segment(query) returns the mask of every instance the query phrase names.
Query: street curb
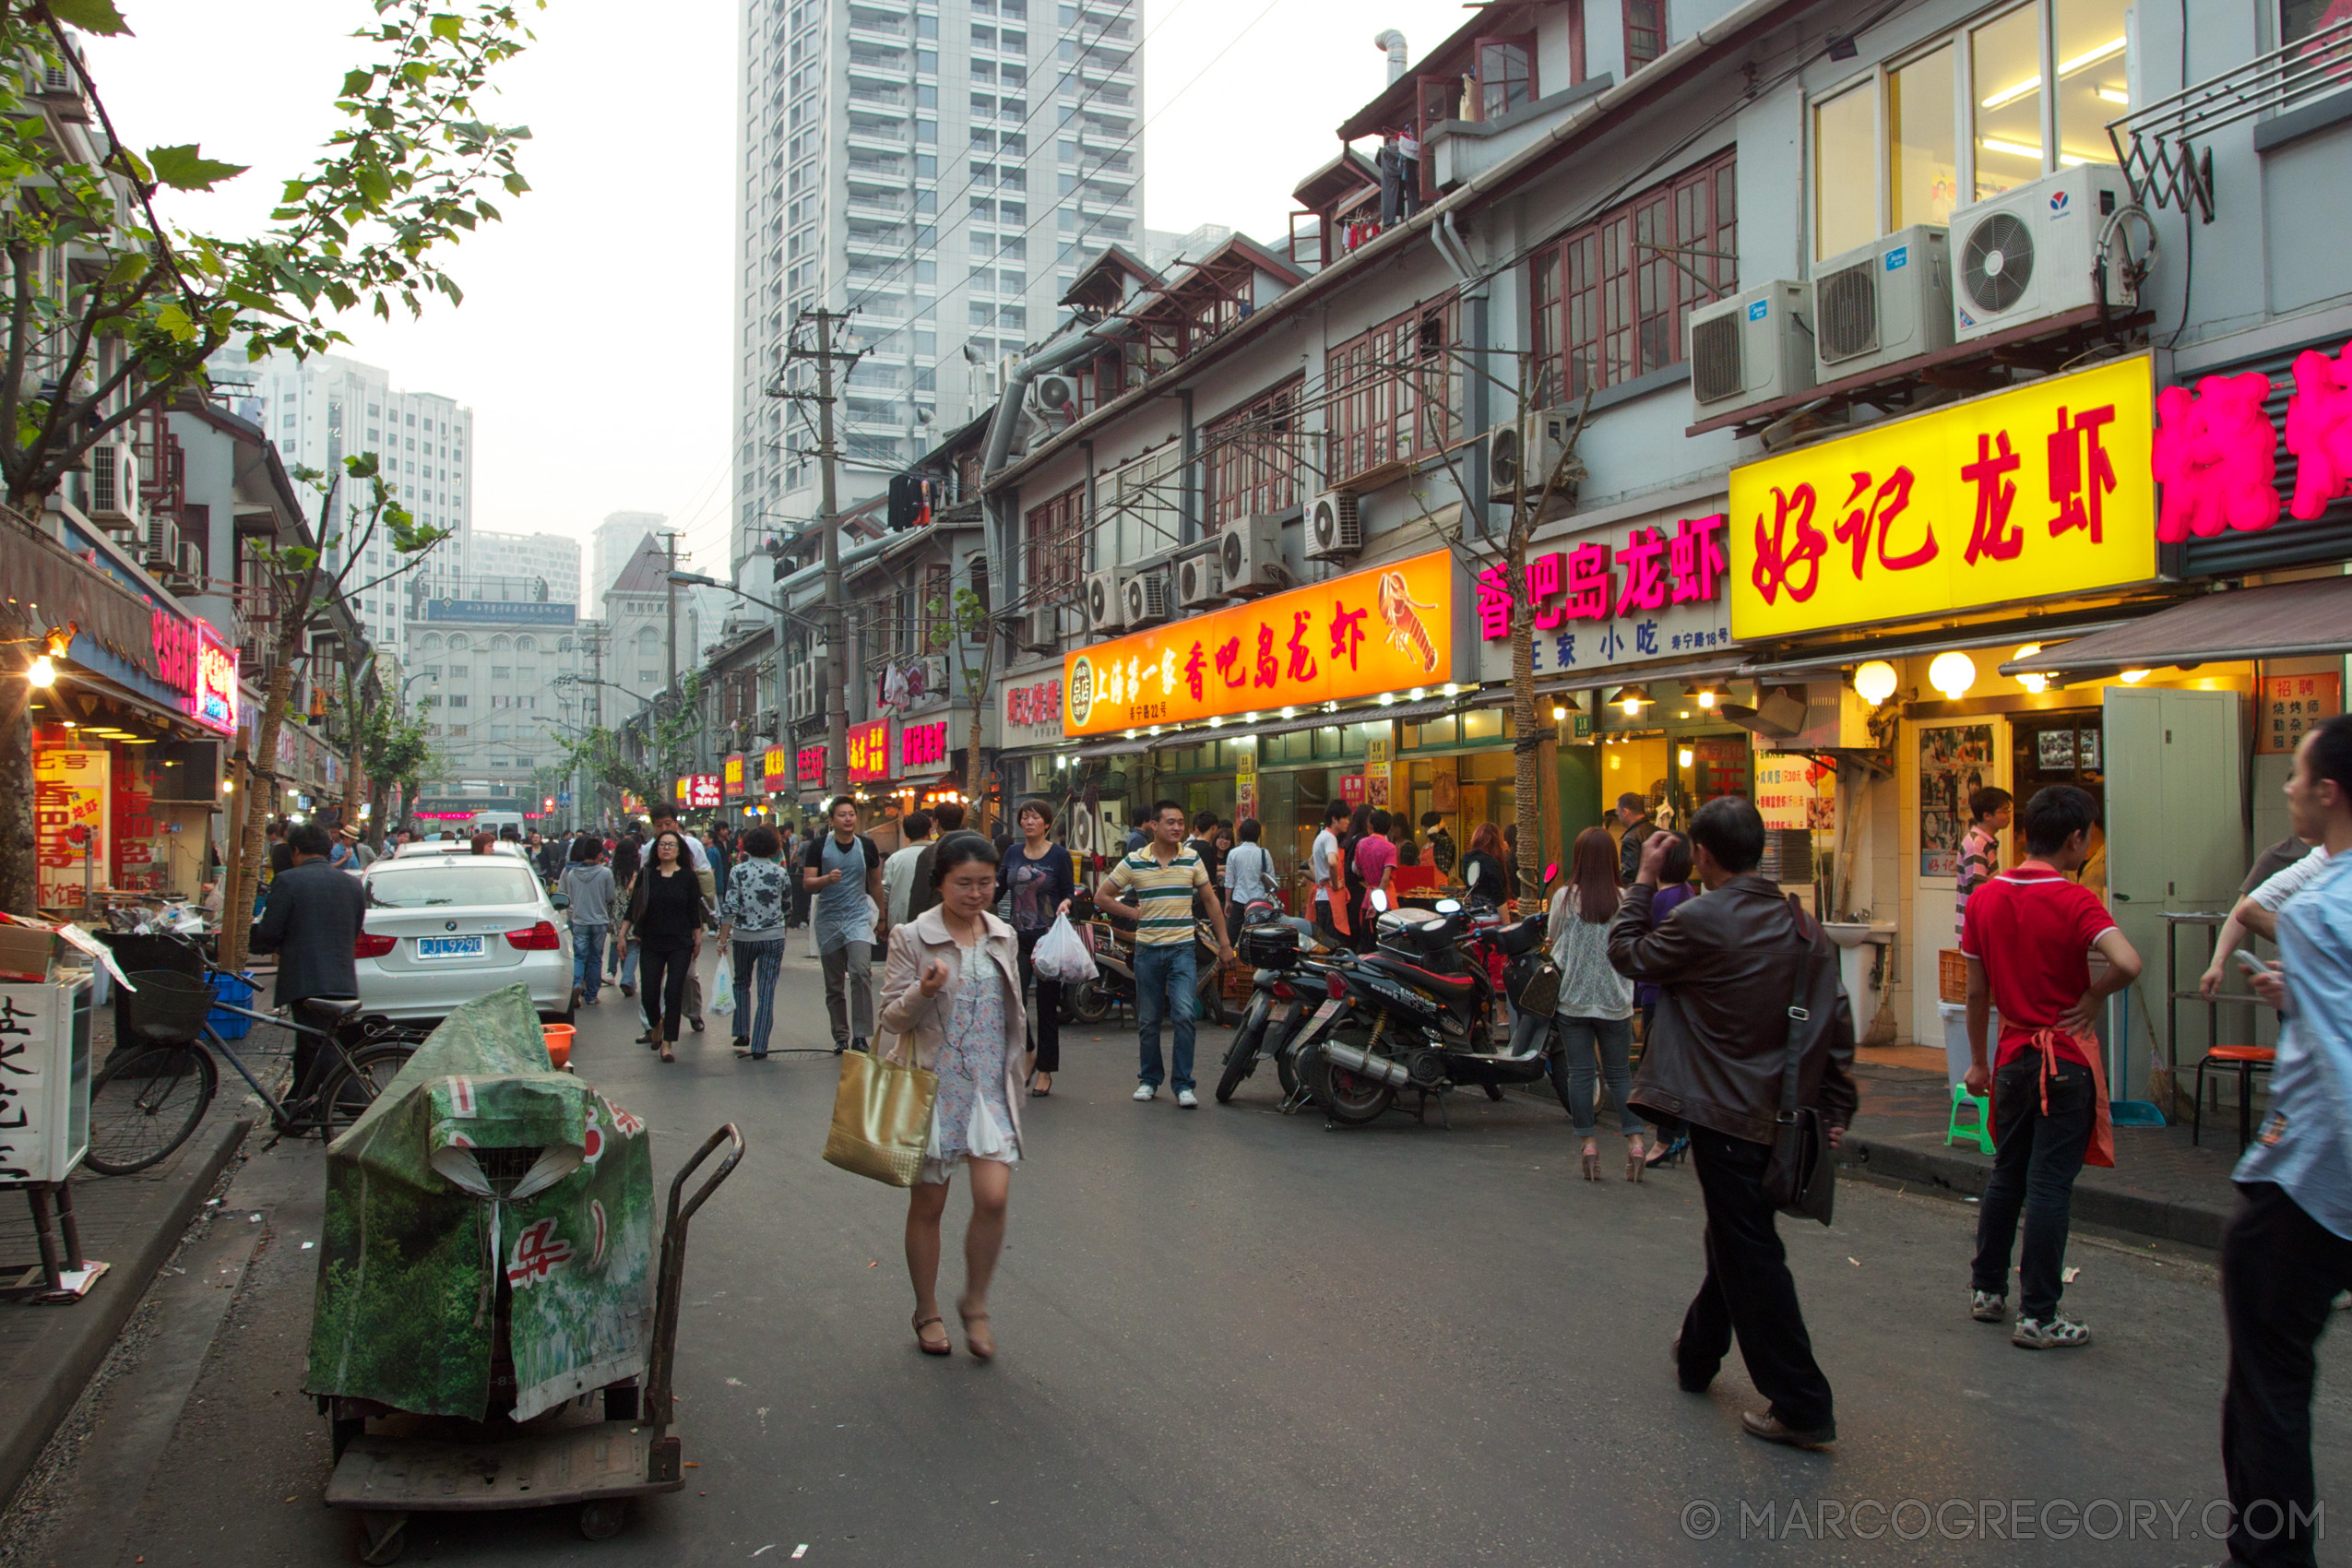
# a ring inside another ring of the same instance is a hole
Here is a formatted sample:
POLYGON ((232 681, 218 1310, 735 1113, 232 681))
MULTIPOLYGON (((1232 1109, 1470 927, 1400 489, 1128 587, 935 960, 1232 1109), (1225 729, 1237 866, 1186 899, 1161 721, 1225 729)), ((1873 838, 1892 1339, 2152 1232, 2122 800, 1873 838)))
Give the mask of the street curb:
POLYGON ((230 1119, 196 1135, 212 1143, 158 1191, 140 1222, 125 1230, 144 1230, 132 1255, 111 1260, 108 1272, 82 1302, 65 1307, 21 1307, 19 1311, 72 1314, 58 1356, 34 1374, 21 1399, 12 1399, 0 1424, 0 1506, 11 1499, 110 1351, 123 1327, 171 1257, 222 1170, 226 1169, 254 1124, 247 1119, 230 1119))
MULTIPOLYGON (((2113 1191, 2078 1182, 2073 1191, 2071 1216, 2073 1219, 2156 1240, 2218 1251, 2228 1213, 2218 1206, 2168 1201, 2113 1191)), ((1943 1190, 1959 1197, 1980 1197, 1990 1168, 1961 1157, 1877 1141, 1847 1132, 1840 1146, 1841 1163, 1851 1175, 1943 1190)))

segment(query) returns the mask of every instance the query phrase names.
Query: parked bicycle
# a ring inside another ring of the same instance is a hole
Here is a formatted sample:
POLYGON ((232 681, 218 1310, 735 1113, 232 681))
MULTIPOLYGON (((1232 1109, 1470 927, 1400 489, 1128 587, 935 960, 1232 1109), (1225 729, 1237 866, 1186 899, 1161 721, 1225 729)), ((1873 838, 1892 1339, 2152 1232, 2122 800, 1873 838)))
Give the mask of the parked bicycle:
POLYGON ((248 1085, 268 1116, 276 1138, 321 1133, 328 1142, 352 1123, 390 1084, 424 1036, 422 1031, 361 1016, 360 999, 312 999, 295 1005, 307 1019, 254 1011, 220 1000, 213 980, 237 979, 208 963, 202 979, 174 970, 132 972, 118 1017, 125 1038, 91 1087, 89 1140, 84 1164, 102 1175, 129 1174, 154 1165, 178 1148, 198 1127, 219 1087, 218 1058, 224 1059, 248 1085), (298 1063, 304 1040, 316 1044, 306 1071, 280 1099, 208 1020, 215 1009, 291 1032, 298 1063))

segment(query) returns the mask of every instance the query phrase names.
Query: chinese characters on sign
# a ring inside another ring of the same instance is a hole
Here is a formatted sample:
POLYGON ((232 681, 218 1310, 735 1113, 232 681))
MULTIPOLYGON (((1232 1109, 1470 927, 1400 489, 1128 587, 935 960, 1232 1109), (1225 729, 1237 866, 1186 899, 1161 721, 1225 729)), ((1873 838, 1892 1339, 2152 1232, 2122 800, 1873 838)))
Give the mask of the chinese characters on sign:
POLYGON ((764 791, 770 794, 787 792, 791 781, 790 766, 786 749, 780 746, 766 748, 763 756, 762 785, 764 791))
POLYGON ((902 776, 919 768, 939 766, 944 762, 947 752, 947 723, 943 721, 901 726, 900 758, 902 776))
POLYGON ((1729 533, 1744 564, 1731 576, 1731 626, 1744 641, 2143 582, 2156 576, 2156 533, 2137 522, 2152 513, 2150 367, 2146 356, 2138 356, 1897 420, 1732 470, 1729 533))
POLYGON ((233 733, 236 727, 237 657, 208 623, 187 619, 158 607, 151 612, 151 633, 159 676, 162 683, 180 694, 182 710, 206 728, 222 734, 233 733))
POLYGON ((889 719, 876 719, 849 727, 848 734, 848 777, 852 783, 885 779, 891 776, 889 719))
POLYGON ((2269 677, 2262 683, 2261 705, 2257 719, 2257 753, 2268 754, 2289 754, 2296 750, 2303 736, 2322 721, 2343 712, 2341 674, 2337 673, 2269 677))
POLYGON ((1062 687, 1063 731, 1077 735, 1357 698, 1445 683, 1453 679, 1450 636, 1455 574, 1448 552, 1442 550, 1158 627, 1066 655, 1062 687))
POLYGON ((1754 803, 1767 829, 1809 829, 1825 831, 1833 827, 1834 797, 1821 793, 1824 786, 1834 789, 1834 774, 1808 757, 1763 752, 1761 736, 1756 740, 1754 803))
POLYGON ((800 785, 822 787, 826 782, 826 749, 822 745, 799 748, 796 754, 796 772, 800 785))
MULTIPOLYGON (((2275 485, 2280 433, 2264 406, 2275 390, 2269 377, 2259 372, 2203 377, 2192 386, 2170 386, 2158 394, 2152 461, 2155 478, 2165 486, 2156 537, 2170 543, 2228 531, 2263 531, 2276 523, 2283 505, 2275 485)), ((2299 520, 2317 520, 2333 502, 2352 495, 2352 342, 2334 358, 2310 350, 2297 356, 2284 424, 2284 449, 2297 460, 2295 488, 2284 509, 2299 520)))
POLYGON ((0 985, 0 1182, 62 1180, 67 1172, 50 1169, 51 1146, 59 1141, 56 1128, 45 1124, 59 1099, 49 1075, 55 1071, 54 1028, 49 1015, 61 989, 45 985, 0 985))
POLYGON ((742 754, 736 754, 724 758, 722 765, 723 798, 730 802, 742 799, 745 791, 746 759, 742 754))
POLYGON ((719 776, 698 774, 682 777, 676 780, 678 802, 684 808, 694 810, 717 808, 721 802, 719 776))
POLYGON ((106 752, 43 747, 35 753, 36 902, 42 908, 80 908, 85 902, 85 887, 105 881, 103 870, 109 829, 110 759, 106 752))
POLYGON ((1061 682, 1058 677, 1025 686, 1007 688, 1004 717, 1009 723, 1019 726, 1051 723, 1058 724, 1061 708, 1061 682))
POLYGON ((1491 566, 1479 575, 1476 601, 1482 640, 1492 644, 1509 638, 1521 600, 1532 606, 1532 650, 1536 673, 1566 672, 1731 646, 1727 600, 1731 539, 1726 516, 1719 514, 1621 525, 1527 560, 1524 594, 1509 593, 1505 567, 1491 566))

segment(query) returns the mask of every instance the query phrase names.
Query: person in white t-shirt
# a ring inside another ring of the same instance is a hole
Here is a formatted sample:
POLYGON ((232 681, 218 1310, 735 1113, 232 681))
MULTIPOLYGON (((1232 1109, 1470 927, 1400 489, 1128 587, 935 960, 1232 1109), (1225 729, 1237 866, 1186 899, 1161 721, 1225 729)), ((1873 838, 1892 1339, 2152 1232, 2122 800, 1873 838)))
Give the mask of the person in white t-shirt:
POLYGON ((914 811, 900 819, 902 846, 886 858, 882 871, 886 929, 894 929, 908 920, 908 906, 918 862, 924 849, 932 843, 932 819, 927 812, 914 811))
POLYGON ((2211 964, 2200 980, 2200 992, 2209 998, 2220 992, 2232 955, 2251 936, 2275 941, 2277 914, 2287 902, 2318 877, 2331 861, 2326 846, 2319 845, 2275 873, 2239 898, 2221 930, 2211 964))
MULTIPOLYGON (((1332 893, 1341 857, 1340 837, 1352 813, 1343 800, 1334 800, 1327 805, 1324 825, 1313 842, 1309 859, 1313 892, 1315 927, 1329 946, 1343 947, 1350 945, 1346 932, 1335 921, 1332 893)), ((1339 907, 1344 912, 1346 894, 1343 885, 1339 907)))

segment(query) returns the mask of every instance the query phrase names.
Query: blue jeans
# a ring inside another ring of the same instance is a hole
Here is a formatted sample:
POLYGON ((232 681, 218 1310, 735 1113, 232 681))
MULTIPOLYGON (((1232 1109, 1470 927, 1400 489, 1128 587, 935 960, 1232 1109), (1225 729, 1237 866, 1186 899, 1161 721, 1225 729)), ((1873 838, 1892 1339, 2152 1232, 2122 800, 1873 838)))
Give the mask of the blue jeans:
POLYGON ((602 975, 603 948, 609 928, 602 925, 574 925, 572 929, 574 961, 574 984, 581 992, 585 1002, 593 1003, 597 1001, 602 975))
POLYGON ((1642 1131, 1643 1119, 1628 1103, 1631 1088, 1629 1061, 1632 1034, 1632 1019, 1610 1019, 1562 1016, 1553 1020, 1565 1048, 1568 1063, 1569 1101, 1576 1135, 1595 1136, 1597 1120, 1596 1080, 1605 1077, 1610 1099, 1617 1110, 1620 1134, 1629 1137, 1642 1131))
POLYGON ((757 942, 736 941, 731 944, 736 997, 736 1034, 747 1039, 753 1057, 765 1057, 768 1051, 774 1015, 774 993, 785 946, 781 938, 757 942))
POLYGON ((615 940, 608 950, 607 959, 611 973, 617 977, 617 983, 626 986, 634 986, 636 980, 638 955, 637 944, 634 941, 624 944, 615 940))
POLYGON ((1164 1079, 1160 1031, 1163 1016, 1171 1019, 1173 1031, 1173 1087, 1179 1091, 1194 1087, 1193 1070, 1194 1045, 1194 996, 1197 975, 1194 944, 1189 939, 1180 944, 1137 945, 1134 950, 1137 996, 1141 1083, 1157 1088, 1164 1079))

